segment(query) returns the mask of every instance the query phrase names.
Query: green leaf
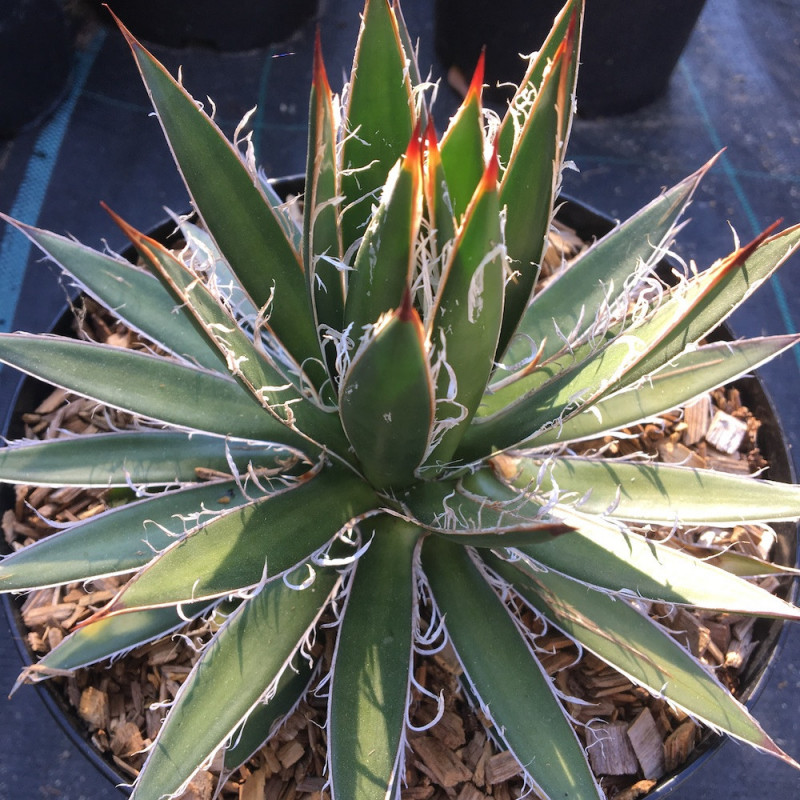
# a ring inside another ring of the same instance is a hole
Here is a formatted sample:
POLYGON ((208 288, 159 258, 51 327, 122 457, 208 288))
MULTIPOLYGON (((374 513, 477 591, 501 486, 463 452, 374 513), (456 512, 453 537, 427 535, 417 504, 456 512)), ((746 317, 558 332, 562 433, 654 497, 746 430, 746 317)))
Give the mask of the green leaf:
POLYGON ((201 219, 257 308, 269 308, 269 327, 298 363, 305 365, 307 360, 319 358, 316 332, 313 328, 300 258, 275 211, 262 192, 258 178, 249 171, 239 153, 225 138, 211 119, 200 110, 196 101, 173 79, 159 62, 120 25, 134 55, 147 90, 181 173, 201 219))
POLYGON ((357 561, 342 619, 333 662, 329 718, 330 767, 332 797, 350 800, 384 800, 391 784, 402 777, 397 774, 409 697, 413 626, 415 617, 414 553, 420 532, 418 528, 395 517, 382 516, 360 523, 362 537, 370 541, 369 548, 357 561))
MULTIPOLYGON (((800 225, 796 225, 768 238, 773 226, 751 242, 715 264, 697 277, 700 301, 692 304, 686 313, 685 319, 658 342, 625 376, 624 385, 630 385, 666 364, 690 344, 701 340, 720 324, 737 308, 795 252, 800 248, 800 225)), ((668 313, 671 306, 681 307, 687 300, 680 286, 673 291, 674 299, 667 301, 657 314, 668 313)))
POLYGON ((62 268, 69 273, 85 292, 109 309, 132 329, 144 335, 168 351, 211 370, 225 372, 225 362, 216 349, 212 347, 198 334, 189 315, 176 302, 173 296, 150 274, 126 261, 95 251, 72 240, 1 216, 14 225, 62 268))
POLYGON ((133 229, 116 216, 115 218, 145 259, 175 295, 177 300, 194 315, 199 328, 211 346, 215 346, 225 358, 228 371, 254 398, 263 408, 288 427, 298 429, 315 442, 325 442, 327 447, 343 453, 346 449, 344 438, 335 416, 323 410, 316 394, 302 374, 277 367, 281 354, 272 354, 271 359, 264 347, 259 348, 238 325, 229 312, 202 282, 164 247, 133 229), (301 395, 311 401, 299 402, 301 395))
MULTIPOLYGON (((424 208, 430 247, 430 261, 429 268, 420 271, 420 275, 425 281, 422 290, 422 303, 424 307, 432 306, 435 289, 430 278, 437 267, 441 271, 441 265, 446 255, 445 246, 455 238, 457 226, 443 165, 440 148, 433 125, 429 123, 424 132, 426 157, 423 163, 423 180, 424 208)), ((483 160, 482 156, 478 167, 483 168, 483 160)))
POLYGON ((289 467, 297 459, 286 450, 215 437, 176 431, 144 430, 140 431, 96 434, 78 437, 14 443, 0 449, 0 481, 45 486, 76 486, 90 488, 137 486, 160 486, 178 483, 192 483, 205 475, 229 474, 233 463, 244 474, 250 464, 257 471, 289 467))
POLYGON ((191 251, 197 255, 209 270, 211 274, 209 281, 216 285, 226 298, 229 306, 236 309, 241 318, 257 319, 259 310, 247 295, 238 279, 222 256, 216 244, 210 236, 204 229, 193 223, 186 220, 179 220, 178 225, 191 251))
POLYGON ((377 500, 372 490, 349 470, 332 467, 293 486, 255 500, 249 505, 218 515, 169 547, 132 579, 101 615, 112 614, 139 608, 163 606, 222 596, 278 579, 321 549, 351 520, 375 507, 377 500))
POLYGON ((533 608, 568 636, 634 682, 668 701, 702 722, 750 744, 791 761, 764 732, 747 710, 713 674, 662 629, 626 602, 552 572, 521 575, 513 566, 491 554, 484 554, 488 565, 512 585, 533 608))
POLYGON ((233 771, 250 759, 263 745, 281 722, 290 715, 308 689, 314 674, 311 664, 303 657, 297 656, 278 680, 274 695, 266 702, 259 703, 251 712, 240 729, 233 736, 233 744, 225 749, 224 762, 225 769, 233 771))
POLYGON ((535 440, 536 447, 595 437, 652 418, 688 403, 704 394, 741 377, 781 354, 798 343, 798 335, 767 337, 706 345, 684 352, 642 383, 602 398, 591 407, 538 434, 535 440))
POLYGON ((800 619, 800 610, 757 586, 674 548, 625 529, 611 522, 586 515, 562 505, 557 505, 551 515, 576 528, 572 533, 531 547, 517 548, 523 557, 518 567, 531 575, 543 568, 554 570, 590 586, 629 596, 747 615, 800 619))
POLYGON ((314 59, 314 76, 309 104, 309 129, 304 206, 303 256, 306 272, 307 290, 312 300, 317 331, 324 325, 339 331, 342 327, 344 303, 344 272, 337 267, 343 256, 339 223, 339 178, 336 151, 336 129, 332 94, 322 58, 320 39, 317 32, 314 59))
POLYGON ((562 503, 574 499, 583 513, 658 525, 731 525, 771 521, 797 521, 800 517, 800 486, 763 480, 745 476, 668 464, 646 463, 609 459, 592 459, 576 457, 559 457, 549 462, 525 458, 513 459, 519 470, 510 484, 523 491, 535 485, 538 491, 547 494, 556 489, 561 492, 562 503))
POLYGON ((216 751, 241 724, 271 686, 278 680, 338 586, 339 577, 334 569, 318 571, 313 585, 302 590, 290 588, 281 581, 272 582, 239 607, 209 644, 180 690, 135 785, 132 800, 158 800, 177 792, 189 779, 208 756, 216 751))
MULTIPOLYGON (((736 280, 731 277, 749 274, 748 265, 754 262, 761 268, 760 277, 765 279, 800 243, 800 226, 764 242, 763 236, 705 272, 682 284, 641 321, 619 331, 608 341, 592 348, 574 364, 570 355, 552 378, 515 403, 489 417, 485 417, 464 436, 462 456, 469 459, 487 453, 487 449, 504 449, 561 425, 577 413, 582 413, 600 399, 644 379, 692 347, 744 299, 739 290, 749 293, 754 288, 743 280, 736 280)), ((531 378, 535 384, 538 378, 535 372, 531 378)))
POLYGON ((546 244, 573 111, 574 83, 577 73, 578 44, 579 38, 573 21, 544 74, 510 155, 500 186, 500 205, 506 209, 505 237, 510 264, 516 275, 507 283, 505 311, 498 353, 504 352, 531 298, 546 244))
POLYGON ((422 545, 422 564, 439 612, 443 616, 449 638, 463 667, 470 685, 479 697, 483 713, 492 721, 495 734, 504 742, 531 778, 535 788, 543 797, 553 800, 564 798, 598 798, 602 796, 588 765, 583 748, 555 694, 555 690, 506 607, 491 588, 465 549, 448 543, 439 537, 428 537, 422 545))
MULTIPOLYGON (((419 42, 413 42, 401 9, 400 0, 391 0, 391 6, 397 26, 399 38, 406 58, 410 81, 413 87, 421 85, 423 81, 417 58, 417 53, 419 42)), ((421 98, 417 97, 417 111, 423 123, 427 122, 424 104, 420 102, 421 98)))
POLYGON ((276 388, 280 386, 283 392, 288 376, 277 370, 255 346, 222 303, 198 277, 196 273, 185 265, 160 243, 144 235, 109 210, 111 215, 123 231, 131 240, 143 260, 161 280, 179 304, 191 314, 195 325, 210 347, 217 349, 225 360, 226 372, 232 374, 263 405, 277 405, 297 400, 299 396, 293 392, 282 398, 276 388))
POLYGON ((282 177, 271 178, 259 171, 258 178, 261 189, 267 201, 272 208, 296 252, 302 253, 302 229, 297 217, 296 209, 297 197, 282 195, 275 187, 281 188, 282 177))
POLYGON ((531 99, 538 91, 546 71, 554 60, 561 43, 566 38, 569 27, 574 26, 575 35, 574 48, 576 54, 571 63, 570 83, 575 86, 583 22, 584 0, 568 0, 555 18, 552 28, 545 41, 529 61, 526 71, 503 119, 498 136, 501 169, 504 170, 510 159, 521 120, 530 110, 531 99))
POLYGON ((377 488, 400 487, 410 483, 426 452, 433 421, 433 388, 425 351, 424 335, 418 313, 410 306, 410 296, 407 292, 404 304, 381 325, 356 354, 343 381, 340 396, 340 410, 342 423, 367 479, 377 488))
POLYGON ((597 311, 624 292, 626 282, 633 276, 646 274, 662 256, 674 235, 677 222, 692 199, 695 189, 712 164, 714 160, 661 195, 595 243, 536 295, 526 310, 519 327, 503 360, 505 365, 512 365, 530 358, 532 348, 541 348, 540 360, 545 361, 566 347, 563 337, 568 336, 572 347, 596 322, 597 311))
POLYGON ((420 526, 432 532, 445 536, 449 541, 480 547, 508 547, 536 544, 570 531, 571 527, 544 517, 544 504, 526 496, 520 497, 519 493, 496 480, 490 468, 484 468, 459 479, 430 481, 420 481, 397 497, 402 510, 420 526))
POLYGON ((121 616, 103 619, 75 630, 35 664, 27 668, 23 676, 36 682, 48 678, 61 671, 77 669, 122 654, 139 645, 167 635, 185 626, 188 620, 197 616, 209 607, 207 602, 184 605, 179 612, 175 607, 144 610, 121 616))
POLYGON ((412 97, 406 60, 396 19, 387 0, 366 0, 350 80, 341 163, 341 186, 344 197, 342 226, 343 248, 345 252, 364 234, 364 227, 369 217, 374 193, 382 187, 392 166, 406 149, 415 124, 412 97))
POLYGON ((301 447, 307 444, 303 437, 276 419, 231 378, 169 359, 140 352, 61 337, 14 333, 0 335, 0 360, 42 380, 113 407, 172 425, 218 435, 273 442, 291 447, 301 447))
MULTIPOLYGON (((244 495, 235 481, 222 481, 196 486, 188 489, 163 493, 118 507, 87 519, 50 535, 0 561, 0 591, 17 591, 61 584, 97 577, 121 574, 138 569, 154 559, 158 553, 173 544, 176 539, 217 515, 253 503, 252 499, 244 495)), ((258 496, 264 493, 251 486, 247 491, 258 496)))
POLYGON ((502 321, 507 264, 504 250, 497 190, 497 158, 493 155, 468 209, 443 271, 432 317, 430 337, 434 350, 432 361, 440 360, 437 384, 437 421, 443 428, 442 436, 428 459, 428 465, 445 465, 451 458, 460 439, 475 413, 494 365, 494 356, 502 321))
POLYGON ((531 374, 531 381, 537 388, 505 406, 501 397, 492 398, 491 407, 500 409, 490 416, 476 417, 476 423, 466 431, 457 451, 457 456, 467 461, 485 457, 494 451, 507 449, 560 426, 573 415, 581 413, 600 397, 607 386, 615 386, 657 336, 678 323, 674 317, 659 317, 659 326, 651 325, 647 341, 634 336, 620 336, 606 345, 592 351, 578 362, 567 366, 561 364, 551 370, 544 366, 531 374))
POLYGON ((395 165, 386 181, 380 203, 373 216, 356 254, 353 271, 349 273, 345 313, 345 326, 352 326, 351 335, 354 339, 362 336, 366 326, 376 323, 381 315, 398 307, 401 303, 406 289, 411 283, 414 260, 414 245, 421 219, 421 144, 417 131, 411 139, 404 158, 395 165))
POLYGON ((484 73, 484 55, 482 52, 477 65, 468 92, 457 112, 450 120, 440 145, 441 161, 446 182, 447 194, 451 205, 450 212, 457 219, 465 213, 484 173, 484 146, 483 115, 481 99, 484 73))
POLYGON ((710 548, 697 547, 692 550, 698 557, 703 558, 708 562, 726 571, 744 578, 772 575, 791 575, 800 576, 800 570, 786 566, 777 562, 767 561, 752 556, 748 556, 728 550, 718 550, 710 548))

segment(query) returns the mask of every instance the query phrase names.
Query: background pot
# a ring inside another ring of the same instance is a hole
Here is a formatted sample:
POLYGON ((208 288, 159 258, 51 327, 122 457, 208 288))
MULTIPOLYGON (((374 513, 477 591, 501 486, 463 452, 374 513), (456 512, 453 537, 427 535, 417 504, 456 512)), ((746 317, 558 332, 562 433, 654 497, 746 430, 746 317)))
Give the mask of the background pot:
MULTIPOLYGON (((629 112, 655 100, 665 92, 671 76, 706 0, 587 0, 577 94, 579 115, 588 117, 629 112)), ((490 4, 478 0, 435 0, 435 46, 438 57, 446 69, 454 66, 461 70, 469 81, 482 47, 486 45, 486 80, 489 98, 502 99, 510 96, 510 89, 495 89, 497 82, 519 82, 523 69, 518 53, 528 54, 540 48, 564 0, 494 0, 490 4)))
POLYGON ((36 123, 52 112, 65 93, 72 67, 72 41, 64 10, 59 0, 0 0, 0 85, 2 92, 0 103, 0 138, 9 138, 27 127, 36 123))
MULTIPOLYGON (((756 377, 736 381, 746 404, 762 424, 758 431, 759 445, 770 466, 766 478, 785 482, 795 482, 794 472, 781 426, 764 387, 756 377)), ((129 794, 129 790, 118 785, 128 779, 119 772, 112 761, 94 747, 89 731, 55 685, 48 681, 36 686, 51 714, 81 752, 121 794, 129 794)), ((763 686, 766 671, 776 656, 787 628, 780 620, 760 620, 753 635, 757 645, 739 676, 743 688, 738 697, 751 704, 763 686)), ((589 241, 606 233, 614 224, 608 217, 574 200, 562 197, 558 215, 559 221, 574 229, 580 238, 589 241)), ((24 376, 19 382, 3 432, 8 439, 18 439, 23 433, 21 414, 36 407, 52 390, 49 385, 24 376)), ((688 760, 676 773, 665 776, 648 796, 648 800, 663 800, 681 782, 687 778, 718 750, 724 738, 709 732, 698 744, 688 760)), ((798 526, 790 522, 774 525, 778 538, 773 555, 774 562, 789 566, 798 564, 798 526)), ((25 665, 38 660, 27 645, 25 628, 17 603, 4 594, 2 600, 13 629, 18 632, 15 641, 25 665)), ((291 177, 273 182, 277 190, 284 196, 300 193, 303 189, 303 177, 291 177)), ((68 336, 72 329, 73 312, 66 308, 52 327, 53 332, 68 336)), ((150 234, 155 238, 169 244, 175 230, 175 223, 169 219, 150 234)), ((14 502, 14 488, 0 483, 0 508, 9 508, 14 502)), ((788 584, 781 596, 789 600, 796 600, 794 583, 788 584)), ((719 336, 730 339, 730 334, 724 329, 719 336)), ((125 254, 133 260, 135 256, 131 250, 125 254)), ((665 262, 665 271, 672 268, 665 262)))
POLYGON ((137 38, 173 47, 200 46, 226 51, 241 51, 263 47, 289 39, 293 33, 316 14, 319 0, 197 0, 108 0, 107 4, 137 38))

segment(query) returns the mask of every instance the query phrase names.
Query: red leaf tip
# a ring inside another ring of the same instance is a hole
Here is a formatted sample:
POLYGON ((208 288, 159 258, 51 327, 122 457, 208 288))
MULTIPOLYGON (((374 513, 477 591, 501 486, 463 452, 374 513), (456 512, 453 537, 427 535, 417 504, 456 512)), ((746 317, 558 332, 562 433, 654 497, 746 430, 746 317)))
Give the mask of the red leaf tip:
POLYGON ((499 136, 496 135, 491 155, 485 169, 482 183, 484 191, 495 191, 497 187, 497 183, 499 174, 499 136))
POLYGON ((423 136, 429 166, 433 163, 437 163, 441 160, 438 140, 432 118, 429 117, 423 136))
POLYGON ((409 287, 406 287, 404 291, 402 302, 397 312, 398 318, 403 322, 410 322, 415 319, 416 313, 413 306, 413 299, 411 291, 409 287))
POLYGON ((418 165, 421 163, 422 149, 422 139, 421 120, 417 120, 405 154, 406 161, 418 165))
POLYGON ((322 52, 321 35, 319 26, 317 26, 315 35, 313 65, 313 82, 316 87, 321 87, 330 91, 330 88, 324 63, 322 52))
POLYGON ((473 95, 475 98, 479 103, 481 99, 485 72, 485 48, 482 48, 473 75, 466 97, 467 103, 473 95))

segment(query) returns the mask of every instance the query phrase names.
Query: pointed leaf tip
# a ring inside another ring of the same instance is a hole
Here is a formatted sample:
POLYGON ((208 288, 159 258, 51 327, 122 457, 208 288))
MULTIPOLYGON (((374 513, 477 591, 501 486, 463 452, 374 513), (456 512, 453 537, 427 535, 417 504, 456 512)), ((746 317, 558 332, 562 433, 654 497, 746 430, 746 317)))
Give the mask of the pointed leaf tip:
POLYGON ((761 245, 765 243, 780 225, 783 221, 782 218, 775 221, 749 242, 741 246, 734 252, 717 264, 719 271, 720 277, 745 263, 758 249, 761 245))
POLYGON ((473 75, 466 97, 465 102, 469 102, 473 96, 479 105, 481 101, 485 72, 485 46, 481 51, 473 75))
POLYGON ((323 59, 320 28, 317 27, 315 35, 313 65, 313 83, 315 88, 324 90, 330 93, 330 87, 323 59))
MULTIPOLYGON (((423 151, 423 136, 421 128, 421 120, 417 120, 408 145, 406 149, 404 167, 409 164, 414 165, 420 165, 423 151)), ((426 136, 427 132, 429 126, 426 126, 426 136)))
POLYGON ((565 39, 570 49, 574 46, 574 41, 577 34, 577 30, 579 17, 579 10, 576 6, 573 10, 568 23, 567 32, 565 39))
POLYGON ((128 223, 108 206, 104 201, 100 201, 100 205, 104 209, 123 232, 131 241, 135 246, 146 240, 155 243, 154 241, 128 223))
POLYGON ((431 181, 435 180, 435 174, 441 165, 442 161, 441 152, 433 121, 430 114, 423 135, 425 154, 426 152, 426 176, 431 181))
POLYGON ((102 4, 105 9, 111 16, 128 44, 132 50, 136 48, 146 52, 146 48, 139 42, 107 3, 102 4))
POLYGON ((414 320, 417 315, 413 306, 413 301, 410 289, 406 287, 401 304, 397 312, 398 318, 403 322, 410 322, 414 320))
POLYGON ((434 123, 430 115, 429 115, 423 135, 425 143, 429 150, 438 150, 439 145, 434 123))
POLYGON ((496 137, 491 155, 484 171, 481 187, 482 191, 489 192, 496 191, 498 186, 499 168, 499 139, 496 137))

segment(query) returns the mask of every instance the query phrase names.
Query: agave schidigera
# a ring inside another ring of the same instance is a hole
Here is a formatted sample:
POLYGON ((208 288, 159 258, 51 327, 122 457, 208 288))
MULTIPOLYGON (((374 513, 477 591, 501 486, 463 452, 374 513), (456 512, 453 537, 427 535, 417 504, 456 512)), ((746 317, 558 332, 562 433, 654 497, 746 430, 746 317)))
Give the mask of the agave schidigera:
POLYGON ((318 47, 310 103, 310 130, 302 223, 256 173, 249 146, 229 143, 191 97, 123 27, 201 224, 181 223, 188 245, 182 259, 118 219, 141 255, 142 269, 45 231, 15 223, 84 289, 155 346, 149 353, 24 332, 0 337, 0 359, 29 374, 137 416, 135 429, 45 442, 15 442, 0 451, 0 480, 30 484, 137 488, 138 500, 76 524, 2 561, 0 590, 13 592, 119 574, 131 575, 123 589, 27 674, 35 680, 101 660, 175 629, 186 616, 216 614, 223 622, 182 685, 134 788, 135 800, 171 797, 222 747, 227 768, 248 757, 308 686, 307 643, 327 608, 339 622, 328 681, 328 787, 337 800, 399 796, 413 659, 424 625, 447 638, 463 667, 466 687, 541 798, 594 798, 601 792, 587 760, 583 727, 573 724, 519 617, 525 608, 643 687, 709 726, 791 762, 711 671, 647 615, 648 602, 794 620, 800 612, 749 579, 777 569, 755 558, 706 560, 647 534, 658 527, 691 528, 798 519, 799 487, 642 459, 576 453, 575 443, 609 435, 679 407, 743 375, 797 343, 796 334, 708 345, 704 339, 799 246, 800 227, 767 233, 706 269, 665 286, 652 271, 670 243, 704 168, 666 192, 595 244, 540 291, 534 288, 552 220, 573 110, 583 2, 567 1, 502 121, 483 116, 480 69, 461 107, 438 141, 398 4, 367 0, 344 107, 331 92, 318 47))

